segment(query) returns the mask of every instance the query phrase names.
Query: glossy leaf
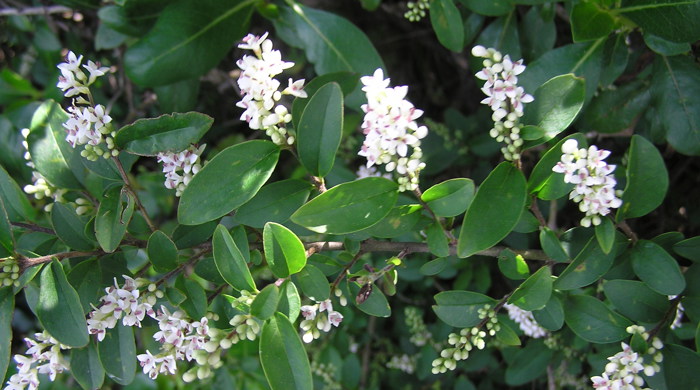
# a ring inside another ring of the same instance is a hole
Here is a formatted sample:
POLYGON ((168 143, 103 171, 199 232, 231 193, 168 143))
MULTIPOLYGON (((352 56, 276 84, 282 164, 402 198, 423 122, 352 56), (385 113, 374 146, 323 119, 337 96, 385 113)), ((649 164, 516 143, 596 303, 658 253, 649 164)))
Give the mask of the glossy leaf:
POLYGON ((623 203, 616 219, 639 217, 647 214, 663 203, 669 184, 669 178, 664 161, 657 148, 650 142, 641 136, 633 135, 628 157, 627 178, 627 185, 622 196, 623 203))
POLYGON ((9 220, 4 203, 2 197, 0 197, 0 245, 10 254, 14 252, 15 245, 15 241, 14 236, 12 232, 12 226, 9 220))
POLYGON ((52 205, 51 214, 51 222, 58 237, 67 245, 72 249, 84 251, 94 249, 96 245, 94 241, 86 236, 85 227, 87 223, 87 219, 80 217, 73 208, 62 203, 56 202, 52 205))
POLYGON ((433 29, 437 36, 439 42, 445 47, 454 52, 461 52, 464 47, 464 29, 460 13, 453 0, 430 0, 430 18, 433 29))
POLYGON ((700 236, 696 236, 676 243, 673 246, 673 251, 679 255, 686 258, 696 262, 700 262, 700 236))
POLYGON ((666 383, 668 389, 681 389, 696 390, 700 389, 700 385, 695 374, 695 370, 700 364, 700 354, 690 349, 680 345, 672 344, 669 343, 664 345, 663 351, 663 370, 666 383))
MULTIPOLYGON (((332 82, 337 84, 340 86, 343 96, 346 96, 354 91, 357 86, 359 81, 360 75, 354 72, 343 71, 339 72, 329 73, 316 77, 306 84, 304 86, 304 91, 307 92, 308 96, 312 96, 321 88, 332 82)), ((294 128, 298 128, 300 119, 305 109, 311 100, 307 98, 298 98, 293 100, 291 113, 294 128)))
POLYGON ((298 333, 287 317, 280 313, 276 313, 274 317, 265 322, 262 328, 259 347, 260 361, 269 385, 272 390, 306 390, 314 388, 308 357, 298 333))
POLYGON ((541 231, 539 236, 540 244, 544 251, 549 257, 558 262, 566 262, 569 260, 569 256, 563 248, 559 239, 553 231, 547 227, 543 227, 541 231))
POLYGON ((602 91, 591 100, 590 104, 582 114, 582 116, 577 123, 583 129, 587 131, 596 131, 600 133, 617 133, 625 129, 629 128, 639 115, 648 107, 651 97, 648 87, 645 88, 645 84, 642 80, 629 83, 614 89, 607 89, 602 91))
POLYGON ((552 276, 550 268, 545 266, 534 273, 517 288, 508 299, 509 303, 514 304, 524 310, 529 311, 539 310, 545 307, 552 293, 552 276))
POLYGON ((409 233, 420 220, 422 215, 422 206, 414 204, 408 205, 397 206, 392 209, 387 216, 366 230, 366 232, 372 236, 382 238, 394 238, 409 233))
POLYGON ((82 388, 88 390, 101 388, 104 381, 105 371, 100 360, 96 345, 95 343, 89 343, 86 347, 79 349, 73 349, 70 354, 72 370, 71 373, 82 388))
POLYGON ((573 6, 570 17, 571 21, 572 33, 574 41, 578 42, 596 39, 607 36, 613 29, 615 25, 615 21, 612 14, 606 10, 600 8, 600 4, 592 1, 584 1, 578 3, 573 6))
POLYGON ((445 233, 440 225, 436 222, 431 224, 427 227, 425 231, 427 236, 427 243, 431 253, 436 256, 443 257, 449 256, 450 252, 449 242, 445 233))
POLYGON ((683 43, 669 41, 665 39, 649 33, 645 33, 643 36, 645 44, 656 53, 663 56, 672 56, 687 53, 691 50, 690 44, 686 42, 681 42, 683 43))
POLYGON ((422 275, 431 276, 436 275, 443 271, 446 267, 450 265, 449 258, 445 257, 441 257, 430 261, 422 265, 419 270, 422 275))
POLYGON ((10 362, 12 337, 12 321, 14 309, 14 295, 12 289, 9 287, 0 287, 0 377, 4 377, 10 362))
POLYGON ((496 339, 508 346, 520 346, 521 342, 518 336, 512 328, 508 324, 504 323, 500 323, 500 329, 496 331, 495 335, 496 339))
POLYGON ((473 199, 475 191, 474 180, 463 178, 457 178, 444 181, 429 188, 421 195, 421 199, 426 202, 433 212, 440 217, 451 217, 456 216, 466 211, 473 199))
POLYGON ((148 257, 157 272, 163 273, 171 271, 177 267, 178 254, 178 250, 175 244, 166 234, 159 230, 152 233, 148 240, 147 247, 147 251, 148 257))
POLYGON ((544 308, 532 312, 533 316, 539 325, 548 330, 553 331, 561 329, 564 323, 564 308, 561 300, 553 293, 544 308))
POLYGON ((360 291, 360 287, 355 283, 349 283, 351 296, 350 299, 356 307, 366 314, 377 317, 391 317, 391 307, 390 307, 386 297, 379 286, 373 286, 367 299, 363 302, 358 304, 355 298, 360 291))
POLYGON ((128 385, 135 379, 137 361, 133 328, 124 326, 120 322, 114 329, 107 329, 104 340, 98 343, 98 349, 100 360, 106 372, 112 380, 122 385, 128 385))
POLYGON ((258 191, 271 175, 279 156, 279 147, 268 141, 254 140, 235 145, 225 149, 209 161, 192 179, 182 194, 178 208, 178 221, 185 225, 197 225, 216 219, 230 212, 250 200, 258 191))
POLYGON ((179 0, 168 5, 161 13, 155 25, 148 34, 127 49, 124 58, 124 67, 130 79, 139 85, 146 87, 170 84, 174 82, 201 76, 219 63, 236 41, 243 37, 248 28, 248 24, 254 0, 240 0, 223 2, 214 0, 197 1, 193 0, 179 0))
POLYGON ((87 327, 79 296, 73 287, 69 284, 60 262, 54 260, 49 266, 45 267, 41 273, 38 305, 36 309, 37 316, 43 327, 57 340, 61 343, 73 347, 83 347, 89 342, 87 327))
POLYGON ((458 243, 458 257, 467 257, 496 244, 512 231, 519 219, 525 204, 527 195, 525 179, 520 171, 510 163, 506 162, 500 164, 492 171, 479 188, 465 216, 458 243))
POLYGON ((318 233, 343 234, 354 232, 370 227, 381 220, 389 213, 396 202, 398 195, 398 185, 388 179, 376 177, 370 177, 338 185, 321 194, 300 208, 291 216, 291 220, 296 223, 318 233))
POLYGON ((700 39, 700 4, 694 1, 674 0, 623 0, 621 9, 616 11, 635 22, 645 31, 675 42, 693 42, 700 39))
POLYGON ((552 147, 544 154, 531 173, 528 182, 528 191, 533 194, 536 194, 538 198, 545 200, 552 200, 560 198, 567 194, 573 189, 574 185, 564 182, 564 174, 553 172, 552 169, 561 159, 563 153, 561 148, 564 142, 570 139, 576 139, 580 148, 586 148, 587 144, 584 134, 577 133, 563 139, 552 147))
POLYGON ((481 321, 478 314, 478 310, 484 307, 484 305, 488 304, 493 306, 497 301, 485 295, 475 292, 454 290, 452 291, 445 291, 435 295, 436 305, 432 306, 433 310, 442 321, 451 326, 459 328, 464 328, 473 327, 481 321))
POLYGON ((280 287, 280 299, 278 304, 277 311, 287 316, 292 323, 297 319, 300 313, 301 302, 301 298, 295 284, 291 281, 287 279, 280 287))
POLYGON ((661 321, 670 304, 667 296, 656 293, 644 284, 643 282, 630 280, 611 280, 606 282, 603 286, 605 294, 617 311, 633 321, 652 323, 661 321))
POLYGON ((16 222, 29 220, 33 220, 36 216, 36 212, 33 208, 24 194, 17 184, 2 166, 0 166, 0 197, 2 200, 10 222, 16 222))
POLYGON ((330 285, 328 280, 324 274, 318 268, 308 263, 300 272, 294 275, 293 280, 300 288, 305 296, 317 302, 326 301, 330 296, 330 285))
POLYGON ((115 186, 105 192, 100 203, 95 220, 95 234, 100 247, 107 252, 114 252, 118 247, 121 242, 133 213, 134 209, 134 200, 132 195, 127 192, 124 196, 126 199, 126 206, 124 206, 122 191, 121 187, 115 186))
POLYGON ((285 278, 300 271, 306 264, 306 255, 304 245, 292 231, 282 225, 275 223, 269 222, 264 226, 263 237, 263 243, 266 259, 273 274, 278 278, 285 278))
POLYGON ((630 251, 632 266, 635 273, 648 287, 657 292, 664 295, 676 295, 681 293, 685 289, 686 283, 677 261, 661 247, 653 242, 640 239, 630 251))
POLYGON ((324 177, 329 173, 334 163, 342 134, 343 122, 343 96, 340 86, 334 81, 322 87, 312 95, 300 119, 297 130, 297 150, 299 159, 302 164, 313 176, 324 177))
POLYGON ((310 193, 312 186, 306 181, 295 179, 288 179, 264 185, 260 190, 252 199, 240 207, 236 212, 234 216, 235 221, 256 228, 261 228, 268 222, 285 223, 293 213, 295 211, 306 202, 310 193))
POLYGON ((176 227, 172 235, 172 238, 178 249, 184 249, 192 247, 207 241, 211 237, 217 226, 217 221, 210 221, 205 223, 196 225, 180 225, 176 227))
POLYGON ((605 254, 598 244, 596 239, 592 238, 575 258, 561 274, 554 283, 554 288, 561 290, 569 290, 581 287, 586 286, 596 281, 609 270, 613 263, 615 255, 614 253, 605 254))
POLYGON ((522 280, 527 278, 531 275, 527 264, 521 255, 517 255, 508 249, 504 249, 498 256, 498 266, 501 273, 508 278, 514 280, 522 280))
POLYGON ((572 295, 567 298, 565 306, 565 321, 574 333, 585 340, 594 343, 610 343, 619 341, 629 336, 625 329, 633 323, 613 311, 602 302, 590 296, 582 295, 572 295))
MULTIPOLYGON (((92 305, 94 305, 105 292, 102 284, 106 278, 103 278, 102 268, 96 259, 92 259, 83 261, 73 267, 67 275, 67 279, 77 292, 80 299, 83 312, 86 314, 93 310, 92 305)), ((113 285, 114 281, 110 280, 108 284, 113 285)))
POLYGON ((246 290, 251 292, 256 290, 255 284, 253 280, 243 255, 227 230, 223 225, 218 225, 214 233, 212 244, 214 258, 218 271, 226 282, 237 290, 246 290))
POLYGON ((187 113, 175 113, 154 118, 137 120, 129 125, 122 127, 117 133, 114 139, 117 147, 134 154, 146 156, 155 156, 160 152, 179 152, 185 150, 192 144, 196 144, 209 129, 213 123, 213 118, 197 112, 189 112, 187 113))
POLYGON ((207 311, 207 296, 205 291, 201 285, 196 281, 187 277, 180 275, 176 281, 175 286, 178 289, 185 295, 186 299, 179 304, 179 307, 192 318, 196 319, 200 319, 206 315, 207 311))
POLYGON ((615 239, 616 233, 616 229, 613 222, 610 218, 603 218, 600 224, 595 227, 595 234, 599 245, 604 253, 608 254, 612 250, 615 239))
POLYGON ((256 317, 262 320, 266 320, 272 317, 275 313, 280 299, 279 288, 274 284, 269 284, 258 293, 251 305, 251 314, 256 317))

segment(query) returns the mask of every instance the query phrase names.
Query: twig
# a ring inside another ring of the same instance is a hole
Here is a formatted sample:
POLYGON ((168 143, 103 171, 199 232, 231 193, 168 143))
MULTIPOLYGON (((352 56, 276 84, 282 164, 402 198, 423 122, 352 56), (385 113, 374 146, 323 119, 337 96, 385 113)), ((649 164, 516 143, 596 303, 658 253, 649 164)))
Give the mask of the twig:
POLYGON ((349 270, 359 259, 364 253, 361 248, 358 252, 353 258, 343 269, 335 280, 331 286, 331 291, 334 291, 338 285, 346 275, 349 270))
POLYGON ((530 205, 530 209, 533 213, 537 219, 540 224, 540 226, 544 226, 544 227, 548 226, 546 221, 544 217, 539 208, 536 197, 533 197, 532 201, 530 205))
POLYGON ((616 225, 623 231, 623 233, 629 237, 634 245, 638 240, 638 237, 630 227, 627 223, 627 222, 623 220, 616 225))
POLYGON ((153 223, 141 202, 138 196, 134 190, 131 185, 128 177, 118 157, 112 157, 125 184, 125 187, 134 197, 137 207, 143 216, 151 231, 154 232, 158 230, 153 223))
POLYGON ((558 209, 557 206, 557 200, 556 199, 550 201, 549 219, 548 220, 547 225, 551 230, 556 231, 557 229, 557 223, 556 218, 558 209))
POLYGON ((440 218, 436 215, 427 203, 422 200, 422 193, 420 189, 421 188, 417 188, 413 191, 417 199, 424 209, 428 211, 434 221, 438 224, 445 235, 448 239, 450 243, 454 243, 458 240, 452 235, 452 233, 445 229, 442 223, 440 218))
POLYGON ((662 319, 649 333, 649 342, 653 341, 653 339, 663 327, 667 325, 669 319, 675 317, 676 312, 679 305, 683 297, 680 294, 671 300, 671 304, 664 315, 662 319))
POLYGON ((72 12, 72 9, 64 6, 48 6, 46 7, 29 7, 20 9, 18 8, 8 8, 0 9, 0 16, 30 15, 45 15, 50 14, 72 12))
POLYGON ((20 273, 29 268, 33 266, 49 262, 54 258, 60 261, 60 260, 68 258, 83 257, 96 256, 101 255, 106 253, 100 249, 95 251, 73 251, 57 253, 38 257, 27 257, 20 255, 18 259, 18 262, 20 266, 20 273))
POLYGON ((313 185, 316 187, 319 192, 319 193, 323 193, 327 191, 323 177, 311 176, 311 180, 313 185))
POLYGON ((33 224, 24 223, 20 222, 11 222, 12 225, 18 227, 30 230, 37 232, 40 232, 52 235, 56 235, 55 231, 49 228, 33 224))

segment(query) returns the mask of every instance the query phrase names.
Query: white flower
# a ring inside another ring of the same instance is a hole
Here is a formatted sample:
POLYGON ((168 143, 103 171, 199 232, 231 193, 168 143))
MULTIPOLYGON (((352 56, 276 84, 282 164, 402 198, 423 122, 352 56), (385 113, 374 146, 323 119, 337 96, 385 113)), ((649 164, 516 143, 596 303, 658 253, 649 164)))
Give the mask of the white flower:
POLYGON ((176 196, 180 196, 195 174, 196 175, 202 167, 200 157, 207 145, 202 145, 199 147, 192 145, 187 149, 178 153, 170 152, 164 152, 158 153, 157 158, 163 165, 163 171, 165 174, 165 180, 164 184, 167 189, 176 189, 176 196))
POLYGON ((546 330, 541 327, 534 318, 532 312, 524 310, 513 304, 505 304, 503 307, 507 309, 509 317, 516 322, 524 333, 526 335, 533 338, 538 338, 545 337, 547 334, 546 330))

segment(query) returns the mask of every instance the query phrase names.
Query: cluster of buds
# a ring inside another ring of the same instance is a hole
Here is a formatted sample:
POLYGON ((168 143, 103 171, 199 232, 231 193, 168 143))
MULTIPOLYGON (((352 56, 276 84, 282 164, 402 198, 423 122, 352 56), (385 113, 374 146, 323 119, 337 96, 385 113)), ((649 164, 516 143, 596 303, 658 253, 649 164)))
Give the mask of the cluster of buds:
POLYGON ((426 126, 418 126, 415 120, 422 115, 423 111, 415 108, 405 97, 408 90, 408 86, 401 86, 389 88, 390 79, 384 79, 382 69, 378 68, 372 76, 365 76, 361 78, 368 102, 361 107, 365 114, 362 125, 363 132, 366 137, 358 155, 362 156, 367 158, 367 167, 384 164, 387 172, 396 171, 400 176, 398 180, 400 191, 412 191, 418 189, 419 173, 426 166, 422 160, 421 139, 427 136, 428 130, 426 126))
POLYGON ((387 364, 387 368, 398 369, 408 374, 412 374, 415 372, 417 361, 417 356, 411 356, 404 354, 400 356, 394 355, 387 364))
POLYGON ((415 307, 406 307, 404 311, 405 317, 405 322, 411 335, 409 341, 420 348, 425 345, 432 339, 432 335, 427 328, 419 309, 415 307))
POLYGON ((541 338, 547 336, 547 331, 539 325, 533 316, 532 312, 524 310, 513 304, 505 304, 504 307, 508 312, 509 318, 516 322, 525 335, 534 338, 541 338))
POLYGON ((11 376, 5 387, 6 390, 21 390, 27 388, 30 390, 38 389, 40 382, 37 374, 47 374, 52 382, 58 374, 70 369, 68 363, 61 354, 61 350, 66 350, 71 348, 61 344, 45 331, 42 333, 37 333, 34 335, 36 339, 26 338, 24 340, 28 348, 26 355, 15 355, 14 359, 17 365, 18 372, 11 376))
POLYGON ((279 92, 280 82, 273 78, 287 69, 294 66, 293 62, 282 62, 280 51, 273 49, 273 45, 266 33, 261 36, 257 36, 250 34, 243 38, 243 43, 239 44, 239 48, 253 51, 254 56, 246 55, 236 63, 242 71, 237 82, 243 96, 241 101, 237 102, 236 106, 245 109, 240 118, 249 123, 249 127, 254 130, 263 130, 276 145, 292 145, 296 139, 286 130, 286 124, 291 122, 292 116, 284 105, 278 103, 283 95, 291 95, 302 98, 307 97, 307 93, 303 91, 304 80, 293 81, 290 77, 288 87, 279 92))
POLYGON ((410 1, 407 3, 408 11, 403 16, 411 22, 417 22, 426 16, 430 6, 429 0, 418 0, 416 1, 410 1))
POLYGON ((165 175, 165 187, 169 189, 176 189, 176 196, 180 196, 195 174, 197 174, 202 167, 200 158, 206 146, 202 144, 199 148, 192 144, 188 149, 178 152, 160 152, 157 156, 158 161, 163 164, 163 171, 165 175))
POLYGON ((649 340, 649 335, 642 326, 633 325, 627 328, 627 332, 633 335, 633 339, 637 335, 641 337, 644 341, 644 346, 642 351, 634 351, 631 346, 623 342, 621 343, 622 351, 608 358, 610 362, 605 366, 605 370, 601 376, 595 376, 591 378, 594 389, 608 390, 627 389, 631 390, 644 389, 645 382, 641 374, 650 377, 661 371, 658 363, 662 362, 663 356, 660 350, 664 347, 660 339, 654 337, 653 340, 649 340), (647 356, 646 363, 644 356, 647 356), (651 346, 647 345, 650 341, 651 346))
POLYGON ((155 313, 153 309, 157 299, 163 297, 162 291, 156 289, 156 285, 145 279, 133 279, 123 274, 125 281, 123 287, 118 285, 115 278, 114 285, 105 289, 106 295, 100 298, 101 304, 99 308, 94 307, 87 320, 88 332, 97 336, 98 341, 103 341, 107 330, 114 328, 121 318, 123 326, 136 326, 141 327, 141 322, 146 316, 155 317, 155 313), (147 286, 146 293, 142 294, 139 289, 147 286))
POLYGON ((505 146, 501 150, 505 159, 510 161, 519 160, 523 140, 520 135, 521 128, 520 119, 523 115, 523 104, 531 102, 535 99, 525 92, 523 88, 517 85, 518 81, 517 76, 525 70, 522 59, 514 62, 509 57, 492 48, 486 48, 477 44, 471 51, 475 57, 484 58, 483 64, 484 68, 476 73, 476 77, 485 81, 482 91, 488 96, 480 102, 487 105, 493 110, 492 119, 495 125, 490 131, 490 136, 500 142, 504 142, 505 146))
POLYGON ((598 149, 594 144, 587 149, 578 147, 578 141, 574 139, 568 139, 562 146, 563 154, 560 161, 551 169, 555 172, 564 173, 564 181, 576 185, 568 197, 578 203, 580 211, 586 213, 580 222, 582 226, 587 227, 601 224, 601 217, 609 214, 611 208, 619 208, 623 202, 618 198, 619 192, 615 190, 616 181, 613 172, 617 166, 608 164, 603 160, 610 155, 610 151, 598 149))
POLYGON ((336 380, 336 376, 337 370, 336 366, 330 363, 327 364, 314 361, 310 363, 310 367, 312 374, 320 378, 323 382, 323 389, 330 390, 340 390, 344 387, 336 380))
POLYGON ((440 356, 432 362, 432 373, 435 374, 445 373, 446 371, 456 369, 457 361, 465 360, 469 357, 469 353, 475 348, 481 350, 486 347, 486 337, 493 337, 500 329, 500 325, 496 316, 496 312, 488 304, 481 308, 477 312, 482 324, 486 327, 486 330, 481 330, 481 326, 470 328, 464 328, 458 333, 451 333, 448 337, 448 344, 452 346, 441 351, 440 356))
POLYGON ((0 259, 0 287, 8 287, 10 286, 19 287, 20 268, 17 260, 13 257, 6 258, 0 259))
POLYGON ((259 322, 255 317, 249 314, 237 314, 230 321, 230 325, 234 326, 234 331, 232 334, 232 342, 237 343, 238 341, 247 339, 251 341, 255 340, 260 333, 261 329, 259 322))
MULTIPOLYGON (((301 307, 301 313, 304 318, 300 323, 300 327, 304 332, 302 338, 305 343, 309 343, 315 339, 320 338, 320 331, 329 332, 333 326, 338 327, 343 319, 343 314, 333 310, 332 300, 328 299, 319 303, 312 305, 305 305, 301 307)), ((341 305, 344 306, 343 301, 341 301, 341 305)), ((345 299, 345 304, 348 304, 345 299)))
POLYGON ((89 160, 96 161, 99 157, 108 158, 119 154, 115 148, 114 139, 115 132, 111 123, 112 119, 108 114, 106 108, 100 104, 94 105, 89 87, 95 82, 98 77, 105 75, 109 68, 100 66, 100 64, 90 61, 82 67, 88 71, 88 76, 81 68, 82 56, 78 57, 71 50, 66 57, 66 62, 57 65, 61 72, 57 85, 64 93, 66 97, 73 97, 72 105, 68 109, 70 117, 63 125, 67 133, 66 140, 73 147, 85 144, 85 148, 80 154, 89 160), (103 144, 107 148, 103 150, 103 144))

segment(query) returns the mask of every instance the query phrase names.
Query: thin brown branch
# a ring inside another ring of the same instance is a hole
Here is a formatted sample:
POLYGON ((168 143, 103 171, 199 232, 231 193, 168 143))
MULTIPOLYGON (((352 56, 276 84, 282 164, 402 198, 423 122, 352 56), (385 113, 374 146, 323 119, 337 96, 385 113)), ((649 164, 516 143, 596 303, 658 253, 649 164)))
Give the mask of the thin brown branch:
POLYGON ((11 222, 12 225, 18 227, 34 231, 48 234, 52 235, 56 235, 55 231, 52 229, 37 225, 19 222, 11 222))
POLYGON ((665 313, 663 317, 651 331, 649 331, 649 339, 650 343, 653 339, 660 331, 663 327, 668 326, 669 320, 675 318, 678 306, 683 298, 680 294, 671 300, 671 304, 665 313))
POLYGON ((632 242, 634 244, 638 241, 638 237, 636 234, 627 223, 627 222, 623 220, 623 221, 619 222, 617 225, 623 232, 632 242))
POLYGON ((540 225, 545 227, 548 226, 546 221, 544 217, 539 208, 536 197, 533 197, 530 207, 530 209, 533 213, 537 219, 540 225))
POLYGON ((327 191, 327 189, 323 177, 311 176, 311 179, 312 183, 320 193, 323 193, 327 191))
POLYGON ((334 291, 338 285, 346 275, 347 273, 352 267, 359 259, 364 253, 361 249, 353 258, 343 269, 335 280, 331 286, 331 291, 334 291))
POLYGON ((137 207, 141 213, 149 227, 152 232, 158 230, 150 218, 139 198, 137 194, 131 185, 130 181, 118 157, 114 157, 112 158, 115 163, 117 167, 121 177, 125 184, 125 188, 133 195, 137 207))
POLYGON ((67 258, 86 257, 103 255, 105 252, 101 250, 94 251, 73 251, 57 253, 38 257, 28 257, 20 255, 18 258, 18 262, 20 266, 20 272, 24 272, 27 268, 52 261, 54 258, 60 261, 67 258))
POLYGON ((44 15, 51 14, 73 12, 70 8, 63 6, 48 6, 44 7, 38 7, 16 8, 8 8, 0 9, 0 16, 32 15, 44 15))

